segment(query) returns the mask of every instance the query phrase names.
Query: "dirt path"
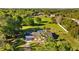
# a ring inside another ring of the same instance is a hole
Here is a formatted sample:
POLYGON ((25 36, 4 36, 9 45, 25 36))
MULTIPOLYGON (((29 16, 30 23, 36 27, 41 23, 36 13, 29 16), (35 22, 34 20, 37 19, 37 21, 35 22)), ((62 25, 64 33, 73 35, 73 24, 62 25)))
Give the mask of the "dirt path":
MULTIPOLYGON (((78 49, 79 51, 79 41, 70 35, 66 29, 61 25, 57 22, 57 24, 67 33, 64 35, 62 34, 66 41, 68 41, 71 45, 74 50, 78 49)), ((70 19, 76 22, 77 22, 78 26, 79 24, 79 20, 73 19, 74 18, 69 18, 70 19)), ((69 17, 65 17, 67 18, 69 17)))
POLYGON ((68 32, 63 26, 58 23, 58 24, 64 31, 68 33, 68 32))

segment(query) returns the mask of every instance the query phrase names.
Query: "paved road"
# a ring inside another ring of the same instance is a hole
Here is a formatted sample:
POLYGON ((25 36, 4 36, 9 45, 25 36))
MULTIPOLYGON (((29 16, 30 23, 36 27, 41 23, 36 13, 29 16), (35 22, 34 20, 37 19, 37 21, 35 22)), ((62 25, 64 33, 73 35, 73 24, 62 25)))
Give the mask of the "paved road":
POLYGON ((75 22, 77 22, 78 26, 79 24, 79 20, 77 19, 66 17, 64 17, 72 20, 75 22))
POLYGON ((77 22, 78 26, 79 24, 79 20, 71 18, 73 19, 70 19, 76 22, 77 22))

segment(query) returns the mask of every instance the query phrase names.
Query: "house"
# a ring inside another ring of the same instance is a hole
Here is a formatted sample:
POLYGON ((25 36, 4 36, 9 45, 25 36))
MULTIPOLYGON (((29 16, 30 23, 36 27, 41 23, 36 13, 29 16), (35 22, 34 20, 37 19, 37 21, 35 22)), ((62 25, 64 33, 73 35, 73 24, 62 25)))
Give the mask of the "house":
POLYGON ((36 32, 29 32, 31 31, 25 32, 25 39, 27 42, 31 42, 33 40, 38 40, 38 36, 39 37, 42 32, 43 34, 43 30, 39 30, 36 32))
POLYGON ((47 37, 50 37, 56 39, 60 36, 55 33, 52 33, 45 30, 39 30, 35 32, 26 32, 25 36, 25 40, 28 42, 30 42, 34 40, 37 41, 41 41, 43 38, 44 40, 47 39, 47 37))
POLYGON ((38 16, 43 16, 44 15, 41 11, 40 13, 39 11, 38 16))
POLYGON ((50 14, 49 17, 55 17, 57 15, 53 14, 50 14))
POLYGON ((43 30, 38 30, 37 33, 43 33, 43 30))
POLYGON ((34 38, 34 36, 25 36, 25 40, 28 41, 32 41, 34 38))
POLYGON ((32 32, 26 32, 25 35, 25 40, 28 42, 32 41, 35 37, 30 33, 32 32))
POLYGON ((37 32, 41 34, 46 34, 44 32, 48 32, 47 33, 45 36, 45 38, 47 34, 47 38, 48 36, 54 39, 58 39, 59 35, 55 33, 54 33, 47 31, 51 29, 50 28, 46 30, 38 30, 37 32))

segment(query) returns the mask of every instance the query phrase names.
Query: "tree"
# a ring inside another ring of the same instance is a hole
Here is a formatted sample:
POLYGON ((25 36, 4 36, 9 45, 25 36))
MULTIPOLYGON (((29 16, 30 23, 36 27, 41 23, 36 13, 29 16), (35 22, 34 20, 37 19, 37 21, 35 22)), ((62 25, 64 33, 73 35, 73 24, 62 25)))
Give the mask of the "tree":
POLYGON ((48 36, 46 40, 45 39, 44 43, 40 44, 35 42, 32 42, 30 45, 33 51, 68 51, 72 50, 72 48, 70 44, 66 41, 64 40, 60 41, 59 39, 55 40, 54 38, 48 36))
POLYGON ((78 39, 79 37, 79 25, 77 23, 70 19, 65 18, 61 21, 61 25, 65 27, 70 33, 74 38, 78 39))
POLYGON ((12 45, 14 51, 21 51, 25 50, 24 47, 25 49, 25 44, 26 44, 25 40, 22 38, 17 38, 13 44, 12 45))
POLYGON ((15 37, 18 33, 19 35, 19 31, 20 32, 22 27, 21 22, 22 24, 22 19, 19 17, 18 17, 15 19, 14 19, 11 17, 6 17, 8 18, 4 20, 6 20, 6 25, 1 28, 3 28, 3 32, 4 32, 6 36, 15 37))
POLYGON ((28 17, 27 16, 24 20, 23 18, 23 24, 29 26, 27 25, 31 26, 29 25, 33 26, 34 24, 34 20, 32 18, 28 17))
POLYGON ((35 23, 39 24, 40 25, 42 20, 40 19, 42 18, 36 17, 35 19, 35 23))

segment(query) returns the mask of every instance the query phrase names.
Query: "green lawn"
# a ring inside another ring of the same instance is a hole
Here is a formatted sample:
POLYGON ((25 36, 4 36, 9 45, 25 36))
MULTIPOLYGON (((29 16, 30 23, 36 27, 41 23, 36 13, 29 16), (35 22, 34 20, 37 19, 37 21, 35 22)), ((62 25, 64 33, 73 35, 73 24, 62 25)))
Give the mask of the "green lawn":
MULTIPOLYGON (((51 21, 51 18, 47 18, 47 17, 42 16, 40 17, 42 20, 42 22, 47 21, 47 22, 41 24, 48 24, 46 23, 51 21)), ((23 26, 22 29, 25 30, 23 29, 35 28, 41 27, 39 28, 41 28, 45 25, 40 26, 34 25, 36 26, 23 26)), ((34 18, 36 18, 35 16, 34 18)), ((37 17, 38 17, 38 16, 37 15, 37 17)))
POLYGON ((70 35, 70 33, 66 33, 63 29, 56 24, 46 24, 48 25, 44 25, 48 28, 52 28, 51 32, 56 32, 54 33, 58 34, 60 39, 64 39, 69 42, 74 50, 77 49, 79 49, 79 41, 70 35))
POLYGON ((50 18, 46 18, 43 16, 41 16, 42 20, 43 21, 47 21, 47 23, 43 23, 46 25, 39 26, 35 25, 37 26, 23 26, 22 28, 23 30, 31 28, 39 28, 37 27, 41 28, 45 27, 46 28, 51 28, 51 32, 54 32, 59 35, 59 39, 64 39, 69 42, 74 49, 77 48, 79 49, 79 41, 74 38, 68 33, 65 32, 59 25, 51 23, 52 24, 48 23, 52 20, 50 18))

